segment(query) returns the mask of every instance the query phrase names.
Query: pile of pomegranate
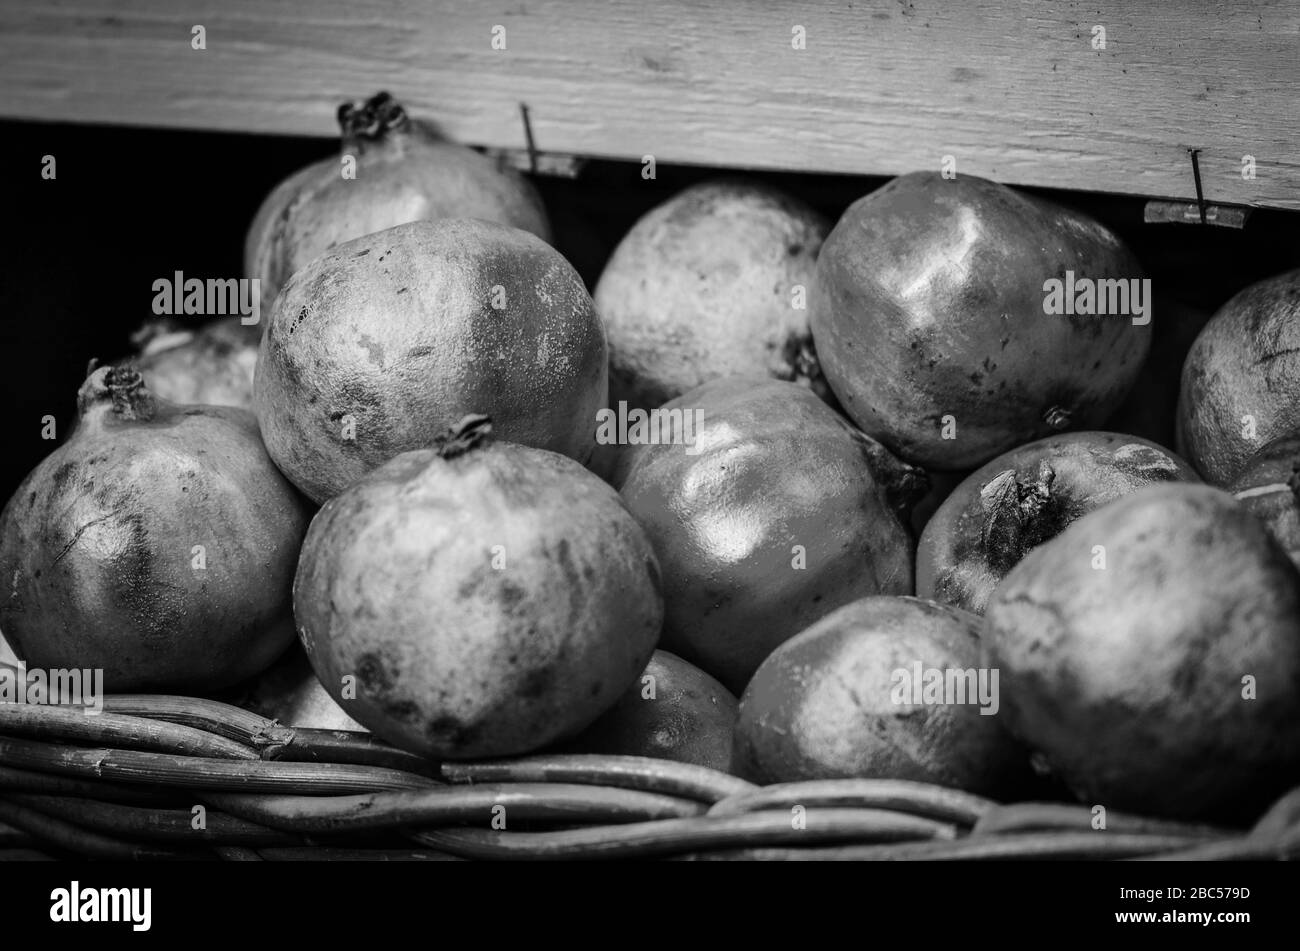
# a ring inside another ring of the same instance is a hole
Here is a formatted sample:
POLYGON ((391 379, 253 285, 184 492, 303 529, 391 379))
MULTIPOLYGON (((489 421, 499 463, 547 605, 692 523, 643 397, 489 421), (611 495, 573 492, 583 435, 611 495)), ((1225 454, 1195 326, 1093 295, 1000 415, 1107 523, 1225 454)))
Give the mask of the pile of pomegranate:
POLYGON ((233 696, 289 725, 364 730, 423 757, 460 759, 554 751, 624 753, 682 760, 767 783, 849 777, 916 779, 1010 799, 1059 797, 1173 818, 1244 821, 1300 778, 1300 270, 1245 288, 1205 323, 1186 356, 1167 446, 1131 421, 1162 311, 1134 254, 1106 227, 1077 212, 978 177, 909 173, 858 200, 835 223, 771 187, 733 178, 690 188, 648 213, 625 235, 591 293, 551 240, 544 206, 526 178, 477 152, 444 140, 385 95, 341 109, 342 156, 300 170, 268 196, 246 239, 246 275, 261 280, 264 320, 251 332, 233 320, 149 337, 135 358, 87 374, 75 430, 21 485, 0 515, 0 632, 28 668, 103 668, 107 690, 233 696))

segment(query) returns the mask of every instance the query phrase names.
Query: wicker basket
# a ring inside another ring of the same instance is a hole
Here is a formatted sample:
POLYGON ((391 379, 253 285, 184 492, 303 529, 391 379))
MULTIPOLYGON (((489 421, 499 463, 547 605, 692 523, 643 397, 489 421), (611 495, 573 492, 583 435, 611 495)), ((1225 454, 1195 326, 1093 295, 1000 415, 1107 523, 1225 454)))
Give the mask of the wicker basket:
POLYGON ((76 856, 101 859, 370 860, 663 858, 714 859, 1286 859, 1300 857, 1300 788, 1284 797, 1250 830, 1220 828, 1110 813, 1104 831, 1094 829, 1087 807, 1047 803, 1001 804, 957 790, 899 780, 830 780, 759 787, 727 774, 675 762, 623 756, 550 755, 440 765, 406 754, 364 734, 288 728, 228 704, 184 697, 121 695, 108 698, 98 717, 70 707, 0 703, 0 859, 76 856))

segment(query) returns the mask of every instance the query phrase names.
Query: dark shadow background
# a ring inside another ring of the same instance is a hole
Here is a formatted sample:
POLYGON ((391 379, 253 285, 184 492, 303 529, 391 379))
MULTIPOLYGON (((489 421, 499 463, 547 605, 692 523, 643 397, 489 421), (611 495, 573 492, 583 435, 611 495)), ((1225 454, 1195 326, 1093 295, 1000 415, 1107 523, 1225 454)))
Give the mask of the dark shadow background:
MULTIPOLYGON (((5 365, 0 387, 6 430, 0 470, 0 497, 7 499, 27 472, 58 443, 40 439, 42 416, 54 414, 62 439, 72 419, 76 392, 91 357, 106 361, 127 354, 129 334, 150 316, 153 281, 179 270, 189 277, 239 277, 244 233, 262 199, 275 183, 306 163, 337 152, 330 140, 0 121, 0 169, 8 189, 0 272, 0 349, 5 365), (41 179, 42 155, 56 156, 57 179, 41 179)), ((1244 231, 1181 225, 1142 225, 1142 199, 1042 192, 1092 213, 1122 235, 1144 261, 1157 293, 1213 310, 1244 285, 1300 264, 1300 213, 1255 212, 1244 231)), ((558 246, 592 287, 609 252, 638 216, 690 183, 718 175, 718 170, 658 165, 656 181, 643 181, 639 162, 590 162, 577 180, 542 178, 537 182, 551 214, 558 246)), ((807 174, 757 174, 760 178, 803 198, 834 220, 849 203, 883 183, 882 178, 807 174)))

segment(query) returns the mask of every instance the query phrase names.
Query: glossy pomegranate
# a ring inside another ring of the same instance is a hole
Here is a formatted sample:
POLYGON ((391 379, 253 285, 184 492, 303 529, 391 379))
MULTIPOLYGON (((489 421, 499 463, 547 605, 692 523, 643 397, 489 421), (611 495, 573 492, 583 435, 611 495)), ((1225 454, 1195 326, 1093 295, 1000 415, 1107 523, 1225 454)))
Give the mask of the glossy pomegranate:
POLYGON ((899 462, 875 441, 862 435, 802 385, 760 378, 730 378, 705 384, 664 405, 667 427, 657 443, 627 445, 620 476, 621 496, 652 541, 663 570, 666 612, 663 645, 739 692, 765 657, 777 646, 834 608, 868 594, 911 594, 913 544, 899 517, 924 487, 924 474, 899 462))
MULTIPOLYGON (((913 173, 899 177, 853 204, 839 221, 820 252, 810 308, 812 332, 824 374, 850 418, 908 462, 943 470, 972 468, 1017 445, 1065 429, 1089 429, 1101 425, 1121 404, 1140 371, 1150 343, 1149 315, 1048 314, 1050 281, 1124 280, 1143 278, 1137 260, 1109 230, 1081 214, 969 174, 948 181, 937 173, 913 173)), ((1083 298, 1064 289, 1060 290, 1077 305, 1083 298)), ((1116 309, 1124 308, 1116 289, 1116 309)))
POLYGON ((938 784, 996 796, 1013 795, 1030 777, 1027 752, 1006 732, 1000 721, 1001 689, 988 670, 980 671, 979 618, 953 607, 911 597, 869 597, 841 607, 777 649, 760 667, 744 693, 736 736, 736 767, 742 775, 762 784, 843 778, 901 779, 938 784), (938 674, 938 682, 954 684, 952 695, 926 685, 938 674), (961 672, 962 695, 956 695, 957 672, 961 672))

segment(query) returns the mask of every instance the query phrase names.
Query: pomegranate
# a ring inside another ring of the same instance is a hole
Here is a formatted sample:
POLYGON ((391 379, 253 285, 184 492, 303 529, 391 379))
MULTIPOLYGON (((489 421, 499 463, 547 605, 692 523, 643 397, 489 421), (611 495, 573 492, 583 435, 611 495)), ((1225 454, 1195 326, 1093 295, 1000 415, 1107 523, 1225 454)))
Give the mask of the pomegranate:
POLYGON ((1000 669, 1007 723, 1085 803, 1103 803, 1107 808, 1182 818, 1250 818, 1300 779, 1300 574, 1262 524, 1224 492, 1206 485, 1171 483, 1149 486, 1082 517, 1057 537, 1029 553, 1003 580, 989 602, 982 634, 986 665, 1000 669))
POLYGON ((341 157, 324 159, 298 171, 275 188, 261 205, 247 235, 244 255, 246 276, 260 279, 264 314, 269 310, 278 291, 295 271, 339 244, 404 223, 424 219, 450 217, 479 218, 521 228, 549 242, 550 228, 540 199, 529 182, 508 166, 463 146, 442 140, 428 125, 412 118, 388 93, 380 93, 365 102, 343 104, 338 111, 343 145, 341 157))
POLYGON ((611 402, 626 400, 632 407, 653 408, 709 380, 729 375, 766 374, 785 380, 821 383, 803 301, 814 276, 816 257, 828 229, 823 217, 801 202, 768 186, 740 181, 719 181, 692 186, 640 218, 616 248, 598 282, 594 297, 609 334, 611 402))
POLYGON ((1295 564, 1300 568, 1300 434, 1275 439, 1249 459, 1228 488, 1241 505, 1261 519, 1295 564))
POLYGON ((925 527, 918 545, 916 577, 918 594, 982 615, 991 593, 1008 571, 1035 547, 1052 538, 1083 515, 1147 485, 1171 480, 1201 481, 1189 465, 1168 450, 1140 438, 1102 432, 1082 432, 1049 437, 1006 452, 969 476, 942 504, 925 527))
POLYGON ((490 438, 486 417, 469 415, 431 448, 400 454, 324 505, 307 534, 294 587, 294 605, 301 638, 323 686, 356 720, 385 740, 416 754, 451 759, 526 753, 578 732, 612 706, 647 665, 659 633, 663 613, 658 566, 646 537, 610 487, 566 456, 490 438), (345 702, 342 687, 354 683, 357 697, 345 702))
POLYGON ((238 316, 215 321, 196 330, 170 330, 157 333, 147 330, 140 355, 134 362, 150 390, 158 396, 175 403, 235 406, 251 410, 259 336, 242 325, 238 316))
POLYGON ((714 678, 671 653, 657 649, 642 674, 610 710, 562 748, 568 752, 642 756, 691 763, 726 772, 731 768, 733 737, 738 707, 736 698, 714 678))
POLYGON ((662 644, 738 692, 772 649, 838 606, 872 593, 911 594, 913 544, 899 516, 924 489, 924 475, 892 457, 881 445, 858 432, 807 389, 794 383, 752 377, 716 380, 688 392, 661 407, 657 442, 626 445, 618 480, 625 504, 649 534, 663 568, 666 612, 662 644))
POLYGON ((28 476, 0 515, 0 574, 8 591, 0 605, 0 625, 23 661, 40 668, 102 668, 109 691, 214 688, 246 678, 268 666, 292 640, 291 579, 310 513, 265 454, 251 413, 231 407, 174 405, 153 395, 132 368, 104 368, 93 371, 78 392, 79 419, 72 435, 28 476))
POLYGON ((938 784, 990 795, 1012 794, 1031 778, 1027 753, 1002 727, 998 714, 1002 697, 995 671, 979 670, 979 618, 956 608, 913 597, 870 597, 842 606, 775 650, 754 675, 742 698, 736 733, 736 764, 739 774, 761 784, 837 778, 893 778, 938 784))
POLYGON ((1259 282, 1241 291, 1219 309, 1197 338, 1183 368, 1178 408, 1178 448, 1209 483, 1222 486, 1230 483, 1250 457, 1271 440, 1300 431, 1300 268, 1259 282))
POLYGON ((403 225, 338 246, 296 273, 277 298, 264 333, 256 369, 254 404, 267 449, 285 474, 314 501, 325 501, 398 453, 430 445, 434 437, 468 413, 489 413, 500 438, 560 452, 586 463, 595 446, 596 414, 607 399, 607 358, 603 326, 579 277, 559 253, 531 234, 498 224, 469 219, 444 219, 403 225))
POLYGON ((823 372, 846 412, 861 428, 910 462, 939 470, 975 467, 1009 448, 1064 428, 1096 428, 1118 407, 1139 374, 1150 343, 1149 316, 1082 314, 1112 297, 1094 282, 1115 279, 1115 302, 1133 308, 1146 284, 1130 285, 1142 276, 1139 264, 1114 235, 1095 221, 1056 205, 967 174, 947 181, 937 173, 913 173, 898 178, 850 206, 829 236, 819 257, 809 317, 823 372), (1046 313, 1054 295, 1060 289, 1065 314, 1046 313), (1096 288, 1083 307, 1085 288, 1096 288))

